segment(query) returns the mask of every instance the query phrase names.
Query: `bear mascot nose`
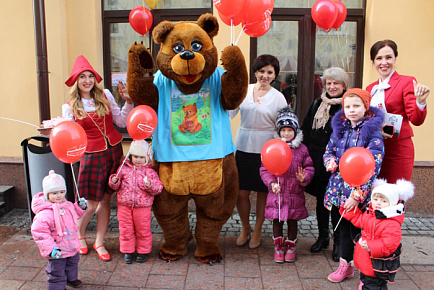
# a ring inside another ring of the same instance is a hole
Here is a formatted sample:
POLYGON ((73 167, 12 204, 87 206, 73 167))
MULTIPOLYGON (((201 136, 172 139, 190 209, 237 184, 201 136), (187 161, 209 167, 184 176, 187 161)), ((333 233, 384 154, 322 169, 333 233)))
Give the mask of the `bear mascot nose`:
POLYGON ((181 58, 185 60, 190 60, 194 58, 195 57, 193 52, 187 50, 183 52, 180 55, 181 58))

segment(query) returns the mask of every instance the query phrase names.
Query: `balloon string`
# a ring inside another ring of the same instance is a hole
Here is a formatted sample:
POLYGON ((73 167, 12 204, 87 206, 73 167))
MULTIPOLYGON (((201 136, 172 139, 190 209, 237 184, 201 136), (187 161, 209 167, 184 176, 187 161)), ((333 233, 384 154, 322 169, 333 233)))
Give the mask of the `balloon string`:
POLYGON ((337 55, 335 51, 333 43, 331 38, 330 31, 328 31, 329 38, 331 43, 334 54, 336 59, 336 62, 339 68, 340 65, 337 57, 337 55))
POLYGON ((0 119, 10 120, 13 121, 23 123, 34 127, 39 128, 39 127, 33 124, 18 120, 10 118, 2 117, 0 117, 0 119))
POLYGON ((349 58, 347 54, 347 71, 349 71, 350 70, 349 65, 349 58))
POLYGON ((79 200, 80 198, 79 192, 77 184, 75 177, 74 168, 73 170, 73 165, 74 164, 70 163, 71 168, 73 177, 74 184, 76 189, 76 192, 77 194, 79 200))
POLYGON ((118 177, 120 171, 128 157, 130 153, 130 148, 124 160, 123 161, 122 165, 121 165, 116 174, 116 177, 118 177))
POLYGON ((238 45, 237 44, 241 36, 244 31, 243 27, 239 35, 237 40, 234 45, 238 45))
MULTIPOLYGON (((278 201, 279 211, 279 223, 281 220, 281 212, 280 197, 280 191, 278 194, 278 199, 279 203, 278 201)), ((279 176, 277 176, 277 182, 279 186, 279 176)))
POLYGON ((230 40, 232 46, 234 42, 233 32, 234 33, 233 19, 231 17, 231 33, 230 38, 231 36, 230 40))
POLYGON ((345 211, 343 211, 342 215, 339 220, 335 228, 334 227, 334 232, 335 232, 339 225, 344 215, 345 211))

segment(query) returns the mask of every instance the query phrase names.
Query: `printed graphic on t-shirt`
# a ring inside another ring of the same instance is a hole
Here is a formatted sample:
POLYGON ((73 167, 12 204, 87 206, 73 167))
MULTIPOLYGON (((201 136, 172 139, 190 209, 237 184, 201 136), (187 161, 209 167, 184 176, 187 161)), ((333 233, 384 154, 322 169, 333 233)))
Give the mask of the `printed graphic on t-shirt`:
POLYGON ((202 87, 198 93, 187 95, 183 94, 179 89, 173 89, 171 92, 171 129, 172 145, 202 145, 211 143, 211 122, 210 91, 209 87, 202 87))

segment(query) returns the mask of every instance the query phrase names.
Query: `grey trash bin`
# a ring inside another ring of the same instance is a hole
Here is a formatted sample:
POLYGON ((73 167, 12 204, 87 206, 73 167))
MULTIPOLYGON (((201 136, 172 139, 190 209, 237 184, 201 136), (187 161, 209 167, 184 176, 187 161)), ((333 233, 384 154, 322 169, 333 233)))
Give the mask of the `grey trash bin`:
POLYGON ((48 144, 49 140, 48 136, 38 135, 40 136, 35 136, 24 139, 21 143, 22 148, 27 191, 27 197, 30 222, 32 222, 35 214, 31 211, 31 203, 33 196, 39 192, 42 192, 42 181, 45 176, 47 176, 50 170, 54 170, 58 174, 62 175, 66 181, 67 193, 66 197, 70 202, 75 202, 75 194, 73 177, 70 164, 67 164, 62 162, 56 158, 48 144), (40 146, 28 142, 33 140, 40 141, 40 146))

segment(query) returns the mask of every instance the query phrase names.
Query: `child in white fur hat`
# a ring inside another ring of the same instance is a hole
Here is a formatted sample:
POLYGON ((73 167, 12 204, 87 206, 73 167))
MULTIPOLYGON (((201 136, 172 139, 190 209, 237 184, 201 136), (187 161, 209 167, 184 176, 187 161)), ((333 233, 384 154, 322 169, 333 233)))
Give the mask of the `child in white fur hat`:
POLYGON ((60 175, 55 173, 54 170, 50 170, 49 175, 44 178, 42 183, 43 191, 36 194, 32 200, 32 211, 36 214, 31 227, 31 232, 34 240, 39 248, 41 254, 44 258, 49 259, 46 271, 48 276, 47 281, 47 289, 65 289, 67 285, 77 288, 81 286, 82 282, 77 279, 78 275, 79 250, 80 246, 78 235, 78 227, 77 222, 83 215, 87 206, 86 200, 82 198, 74 204, 65 199, 66 191, 66 186, 64 178, 60 175))
POLYGON ((117 191, 118 210, 117 215, 119 223, 120 245, 120 252, 124 253, 124 262, 128 264, 132 263, 134 253, 137 245, 137 254, 136 262, 141 263, 146 261, 152 248, 151 217, 151 207, 155 196, 161 193, 163 186, 156 171, 151 168, 152 154, 152 150, 145 140, 136 140, 131 143, 129 159, 125 160, 124 165, 119 169, 117 174, 111 174, 109 181, 109 185, 113 190, 117 191))
POLYGON ((414 195, 414 185, 409 181, 403 179, 398 180, 396 184, 391 184, 382 179, 377 179, 373 185, 370 205, 368 210, 364 214, 357 208, 355 212, 351 211, 346 211, 341 206, 340 213, 355 226, 362 229, 361 236, 356 243, 354 257, 354 264, 360 271, 360 281, 359 289, 387 289, 387 282, 393 283, 395 275, 399 268, 400 264, 399 256, 401 252, 401 240, 402 236, 401 227, 405 216, 404 203, 414 195))

